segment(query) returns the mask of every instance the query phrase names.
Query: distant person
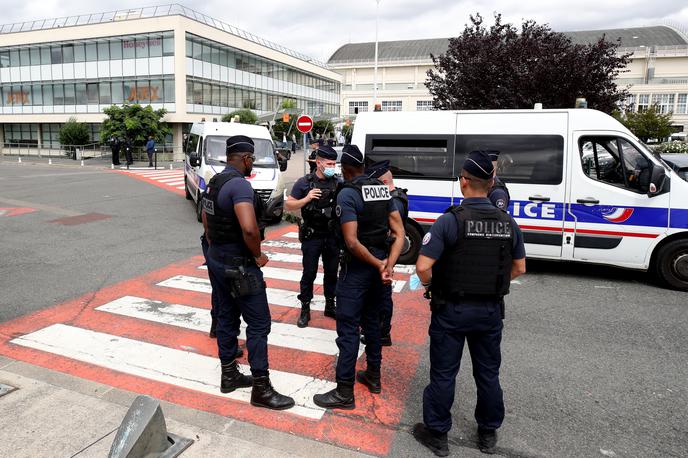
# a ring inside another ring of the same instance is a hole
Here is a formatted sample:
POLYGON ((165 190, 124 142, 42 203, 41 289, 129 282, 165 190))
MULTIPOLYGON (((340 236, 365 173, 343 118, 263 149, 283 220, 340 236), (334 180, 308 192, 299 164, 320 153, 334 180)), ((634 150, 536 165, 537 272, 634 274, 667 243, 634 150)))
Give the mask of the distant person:
POLYGON ((131 140, 129 138, 125 138, 124 142, 122 146, 124 148, 126 160, 126 165, 128 166, 133 164, 133 160, 132 151, 133 148, 131 140))
POLYGON ((110 145, 112 154, 112 164, 115 165, 120 165, 119 155, 121 147, 120 140, 116 137, 112 137, 110 141, 110 145))
POLYGON ((317 139, 313 136, 310 141, 311 152, 306 160, 309 164, 310 169, 309 173, 314 174, 317 168, 316 157, 316 152, 319 147, 324 145, 323 139, 317 139))
POLYGON ((146 152, 148 156, 149 162, 149 167, 153 167, 153 157, 155 153, 155 142, 152 135, 151 134, 148 138, 148 142, 146 144, 146 152))

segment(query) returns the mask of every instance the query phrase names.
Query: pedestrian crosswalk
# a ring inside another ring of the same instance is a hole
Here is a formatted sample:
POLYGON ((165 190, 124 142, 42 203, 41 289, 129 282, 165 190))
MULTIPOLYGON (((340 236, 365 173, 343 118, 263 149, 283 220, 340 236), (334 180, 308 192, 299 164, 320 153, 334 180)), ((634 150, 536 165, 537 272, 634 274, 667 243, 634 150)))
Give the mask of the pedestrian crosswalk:
POLYGON ((153 184, 160 187, 178 193, 183 193, 185 188, 184 181, 184 170, 180 169, 166 170, 168 169, 154 170, 149 169, 139 170, 124 170, 117 170, 119 171, 133 177, 153 184))
MULTIPOLYGON (((296 407, 280 413, 249 407, 251 389, 242 389, 223 395, 219 389, 221 368, 217 355, 217 342, 207 336, 211 320, 209 311, 211 289, 207 271, 199 256, 112 286, 59 306, 55 310, 40 312, 9 326, 0 325, 0 353, 30 362, 41 361, 44 365, 79 376, 198 408, 224 414, 272 428, 288 431, 300 430, 318 440, 326 439, 342 445, 378 454, 388 449, 391 436, 381 417, 392 423, 400 421, 403 403, 397 399, 406 393, 418 359, 416 347, 409 343, 387 349, 397 366, 389 369, 389 384, 397 387, 382 395, 392 399, 388 408, 364 391, 357 400, 358 410, 343 414, 351 417, 342 427, 342 419, 313 404, 313 395, 327 391, 335 386, 334 368, 338 354, 334 321, 323 316, 325 299, 322 294, 322 272, 318 273, 311 308, 313 319, 307 328, 296 327, 300 304, 297 298, 302 271, 300 250, 293 248, 296 233, 290 228, 263 244, 270 261, 262 270, 267 284, 266 293, 273 321, 268 339, 270 362, 270 376, 275 389, 294 398, 296 407), (214 399, 237 403, 229 410, 214 399)), ((411 336, 411 341, 424 341, 426 333, 417 333, 417 324, 403 318, 405 304, 401 301, 400 323, 393 328, 400 334, 411 336)), ((402 266, 397 273, 393 290, 398 294, 406 294, 409 270, 402 266)), ((246 340, 246 324, 241 324, 239 340, 246 340)), ((250 373, 244 357, 240 362, 243 373, 250 373)), ((359 360, 364 361, 364 347, 360 346, 359 360)), ((414 311, 407 317, 416 317, 418 312, 414 311)), ((167 184, 171 178, 163 178, 167 184)))

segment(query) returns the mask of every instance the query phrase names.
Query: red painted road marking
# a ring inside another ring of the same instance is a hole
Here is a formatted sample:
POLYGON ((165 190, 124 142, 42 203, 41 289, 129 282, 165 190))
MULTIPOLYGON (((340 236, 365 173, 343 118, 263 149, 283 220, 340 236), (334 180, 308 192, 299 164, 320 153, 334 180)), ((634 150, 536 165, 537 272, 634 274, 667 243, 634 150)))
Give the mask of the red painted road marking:
MULTIPOLYGON (((128 295, 201 309, 209 309, 210 297, 207 293, 174 289, 157 285, 165 280, 180 275, 203 277, 207 273, 197 268, 202 262, 200 255, 141 276, 102 289, 67 302, 0 325, 0 354, 33 364, 135 392, 147 394, 181 405, 251 422, 260 426, 295 434, 372 454, 383 455, 389 453, 392 440, 400 422, 421 352, 426 351, 427 329, 429 314, 427 304, 417 293, 405 292, 395 295, 395 312, 393 330, 395 346, 383 348, 383 393, 373 396, 360 384, 356 385, 357 408, 352 411, 326 411, 320 419, 307 418, 288 411, 278 412, 255 408, 244 402, 195 390, 185 386, 164 382, 90 363, 20 344, 22 340, 31 339, 31 334, 56 324, 68 325, 80 332, 114 336, 147 345, 151 348, 160 348, 193 353, 203 358, 215 358, 217 354, 216 342, 192 327, 176 326, 108 312, 97 308, 128 295)), ((335 355, 271 345, 269 349, 271 367, 275 372, 282 371, 334 382, 335 355)), ((300 312, 297 308, 271 304, 272 321, 294 325, 300 312)), ((334 321, 324 317, 320 311, 314 311, 311 327, 334 330, 334 321)), ((268 279, 268 287, 292 291, 298 291, 298 282, 268 279)), ((284 234, 295 231, 292 225, 272 232, 268 238, 288 241, 284 234)), ((300 270, 300 264, 282 262, 278 266, 300 270)), ((280 252, 297 254, 299 250, 282 248, 280 252)), ((322 286, 317 286, 314 293, 322 295, 322 286)), ((358 361, 364 367, 364 355, 358 361)), ((399 275, 399 279, 407 280, 406 275, 399 275)))
POLYGON ((36 211, 35 209, 26 207, 12 208, 0 207, 0 216, 4 216, 8 217, 17 216, 34 212, 36 211))
POLYGON ((119 170, 115 169, 114 171, 149 183, 182 196, 185 195, 183 182, 184 178, 184 170, 176 169, 171 171, 169 170, 119 170), (176 177, 183 183, 173 185, 159 180, 167 181, 167 179, 173 178, 176 177))

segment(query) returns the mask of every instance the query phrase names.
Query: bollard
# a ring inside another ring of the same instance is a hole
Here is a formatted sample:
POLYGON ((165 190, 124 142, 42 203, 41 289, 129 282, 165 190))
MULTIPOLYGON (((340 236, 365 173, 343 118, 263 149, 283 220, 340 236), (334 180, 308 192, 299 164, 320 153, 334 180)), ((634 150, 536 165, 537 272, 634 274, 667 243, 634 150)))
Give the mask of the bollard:
POLYGON ((170 170, 173 170, 173 164, 170 164, 169 167, 170 170))
POLYGON ((80 164, 83 168, 84 165, 84 162, 82 159, 80 164))
POLYGON ((49 158, 48 165, 52 165, 52 161, 51 158, 49 158))
POLYGON ((114 169, 115 168, 113 163, 112 165, 111 163, 111 169, 114 169))
POLYGON ((22 161, 20 155, 18 158, 18 163, 21 163, 22 161))

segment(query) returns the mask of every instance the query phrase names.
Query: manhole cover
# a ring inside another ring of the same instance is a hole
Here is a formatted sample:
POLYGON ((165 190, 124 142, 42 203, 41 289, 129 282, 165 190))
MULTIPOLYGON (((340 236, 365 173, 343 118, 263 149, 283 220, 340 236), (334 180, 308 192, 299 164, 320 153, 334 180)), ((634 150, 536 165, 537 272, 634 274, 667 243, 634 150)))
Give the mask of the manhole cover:
POLYGON ((12 386, 0 383, 0 397, 13 391, 17 388, 12 386))

